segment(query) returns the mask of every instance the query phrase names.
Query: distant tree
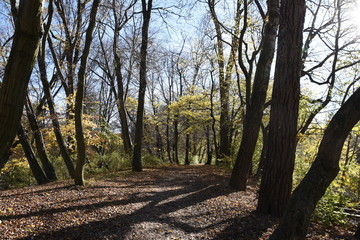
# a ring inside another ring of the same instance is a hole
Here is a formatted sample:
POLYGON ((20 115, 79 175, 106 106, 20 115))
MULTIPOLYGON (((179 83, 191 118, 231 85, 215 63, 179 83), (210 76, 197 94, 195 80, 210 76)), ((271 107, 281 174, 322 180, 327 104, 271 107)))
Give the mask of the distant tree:
POLYGON ((207 2, 214 25, 215 26, 217 54, 216 58, 218 67, 220 99, 220 118, 219 149, 218 153, 220 158, 223 158, 231 155, 231 123, 229 110, 230 90, 232 73, 236 62, 236 54, 238 50, 239 44, 238 38, 239 32, 239 28, 242 10, 241 7, 241 1, 237 1, 236 6, 236 13, 234 19, 233 31, 232 36, 229 56, 226 63, 224 48, 224 37, 222 31, 222 25, 219 21, 215 8, 217 2, 213 0, 207 0, 207 2))
POLYGON ((277 51, 277 57, 275 69, 274 85, 271 102, 271 107, 269 129, 268 150, 259 192, 259 199, 257 209, 261 212, 277 217, 281 216, 290 196, 292 188, 292 180, 295 158, 297 125, 300 91, 300 78, 302 66, 302 37, 305 13, 306 8, 304 0, 282 0, 280 7, 280 21, 277 51))
POLYGON ((339 162, 341 153, 345 140, 352 129, 360 120, 360 88, 358 88, 350 98, 345 102, 334 116, 325 131, 316 157, 309 171, 299 185, 294 191, 291 197, 278 227, 271 237, 270 240, 298 240, 305 239, 311 216, 318 202, 325 193, 326 190, 340 171, 339 162))
MULTIPOLYGON (((32 70, 38 51, 39 41, 42 34, 41 14, 43 5, 43 0, 26 1, 28 0, 21 0, 19 6, 16 17, 15 29, 15 33, 13 38, 13 42, 9 58, 5 70, 3 81, 0 90, 0 159, 6 159, 4 157, 8 152, 19 129, 22 112, 26 96, 28 84, 32 70)), ((0 162, 0 170, 5 164, 5 162, 0 162)))
POLYGON ((138 98, 138 103, 136 119, 135 130, 134 148, 132 162, 132 171, 142 171, 141 152, 142 148, 143 128, 144 111, 145 99, 145 95, 147 80, 146 81, 147 62, 148 36, 151 15, 152 7, 152 0, 142 0, 142 14, 143 18, 142 31, 142 37, 140 53, 140 82, 138 98))

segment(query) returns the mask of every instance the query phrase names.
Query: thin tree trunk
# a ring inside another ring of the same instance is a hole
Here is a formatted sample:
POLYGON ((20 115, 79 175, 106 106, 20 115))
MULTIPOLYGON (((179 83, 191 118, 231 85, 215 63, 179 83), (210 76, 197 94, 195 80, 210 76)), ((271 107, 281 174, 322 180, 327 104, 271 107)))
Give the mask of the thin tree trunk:
POLYGON ((115 8, 115 1, 113 1, 113 12, 115 24, 114 29, 114 38, 113 49, 115 69, 116 78, 118 89, 116 97, 117 97, 117 104, 121 127, 121 132, 122 130, 121 136, 123 140, 124 144, 124 151, 129 154, 131 154, 132 148, 132 144, 129 129, 127 116, 125 106, 125 96, 123 80, 123 76, 121 72, 122 67, 120 57, 118 51, 117 45, 120 40, 120 32, 121 28, 120 28, 118 19, 117 14, 118 9, 115 8))
MULTIPOLYGON (((38 51, 39 41, 42 33, 41 24, 41 15, 43 4, 43 0, 32 0, 34 1, 21 0, 19 6, 19 10, 16 17, 15 30, 12 46, 7 64, 5 68, 4 76, 0 90, 0 160, 4 159, 12 145, 15 137, 19 129, 22 112, 27 91, 28 84, 38 51)), ((0 162, 0 170, 5 164, 4 162, 0 162)))
POLYGON ((274 85, 271 103, 271 107, 269 129, 269 144, 266 161, 259 192, 258 211, 277 217, 281 216, 288 201, 292 190, 292 180, 295 158, 297 126, 300 90, 300 79, 302 67, 302 62, 301 58, 302 50, 302 39, 305 11, 305 0, 282 0, 280 10, 280 21, 277 56, 275 71, 274 85))
POLYGON ((176 115, 173 117, 175 118, 174 121, 174 147, 173 145, 174 151, 174 159, 175 163, 179 165, 180 164, 178 150, 179 137, 178 126, 178 118, 177 120, 178 116, 176 115))
POLYGON ((259 164, 258 168, 256 172, 256 177, 259 178, 262 174, 265 163, 267 153, 268 145, 268 126, 265 127, 263 124, 261 124, 262 134, 263 139, 261 155, 260 157, 259 164))
POLYGON ((212 156, 213 150, 211 146, 210 132, 210 128, 209 125, 206 129, 206 134, 207 150, 207 160, 205 164, 207 165, 211 165, 212 161, 212 156))
POLYGON ((51 181, 53 181, 57 179, 56 173, 53 165, 50 161, 47 154, 45 145, 42 133, 40 128, 39 127, 32 107, 29 99, 28 97, 25 105, 26 107, 26 111, 30 127, 34 135, 36 150, 47 178, 51 181))
POLYGON ((143 126, 144 109, 145 99, 146 83, 147 85, 146 78, 147 52, 148 44, 148 34, 150 22, 151 13, 152 9, 152 0, 148 0, 148 3, 146 3, 146 0, 142 0, 142 13, 143 17, 142 34, 142 38, 140 54, 140 81, 138 101, 137 116, 135 127, 135 138, 133 155, 132 164, 132 171, 142 171, 141 152, 142 148, 143 126))
POLYGON ((38 184, 44 184, 50 182, 48 178, 45 175, 43 171, 37 161, 35 155, 31 146, 29 142, 28 141, 26 134, 22 126, 21 125, 18 131, 18 137, 21 144, 24 152, 29 164, 31 170, 38 184))
POLYGON ((190 165, 190 161, 189 157, 190 151, 190 134, 187 133, 186 135, 186 139, 185 154, 185 165, 190 165))
MULTIPOLYGON (((87 66, 87 62, 90 51, 92 40, 92 36, 96 23, 96 17, 99 4, 101 0, 94 0, 92 6, 90 14, 89 24, 86 33, 84 49, 82 54, 80 66, 78 74, 78 79, 76 96, 75 101, 75 135, 77 146, 77 159, 75 173, 75 184, 83 186, 84 184, 84 170, 86 159, 86 148, 84 136, 83 131, 82 117, 83 111, 83 101, 85 89, 85 79, 87 66)), ((79 5, 81 1, 79 0, 79 5)))
POLYGON ((252 162, 262 118, 269 82, 271 66, 274 56, 278 25, 279 25, 279 0, 268 1, 268 17, 269 19, 265 26, 262 48, 256 70, 253 87, 252 95, 250 101, 250 107, 246 109, 246 113, 245 118, 242 138, 239 151, 236 160, 232 173, 230 181, 230 186, 243 191, 246 191, 247 179, 251 168, 252 162))
POLYGON ((57 114, 55 110, 55 106, 49 83, 47 79, 46 67, 45 62, 45 50, 44 52, 45 47, 44 40, 43 42, 43 46, 39 53, 38 60, 38 64, 40 73, 40 77, 43 87, 44 94, 47 100, 48 108, 49 108, 50 116, 53 126, 53 130, 58 144, 60 153, 63 159, 68 171, 71 178, 75 178, 75 169, 67 147, 62 134, 61 131, 60 125, 57 114))
POLYGON ((351 97, 350 97, 333 117, 324 133, 324 135, 319 147, 318 153, 309 171, 299 185, 294 191, 288 204, 278 227, 271 237, 270 240, 302 240, 306 238, 306 234, 312 214, 318 202, 325 193, 326 190, 337 175, 340 169, 339 164, 341 153, 345 140, 352 129, 360 119, 360 89, 359 87, 351 97))

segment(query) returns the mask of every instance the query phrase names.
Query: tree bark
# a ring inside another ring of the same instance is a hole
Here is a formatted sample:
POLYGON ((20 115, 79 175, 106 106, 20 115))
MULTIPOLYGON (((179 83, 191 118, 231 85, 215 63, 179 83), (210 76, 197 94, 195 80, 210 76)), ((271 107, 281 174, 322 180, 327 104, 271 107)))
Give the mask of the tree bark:
POLYGON ((53 165, 50 161, 47 154, 45 145, 43 137, 41 130, 38 125, 38 124, 30 101, 28 97, 25 105, 26 107, 26 111, 30 127, 34 135, 35 143, 36 148, 38 156, 41 162, 42 166, 47 178, 51 181, 53 181, 57 179, 56 173, 53 165))
POLYGON ((144 109, 145 99, 146 83, 147 85, 146 76, 147 55, 148 41, 148 34, 151 14, 152 8, 152 0, 148 0, 146 4, 146 0, 142 0, 142 14, 143 18, 142 31, 142 38, 140 54, 140 82, 138 100, 137 115, 135 127, 135 135, 134 148, 132 162, 132 171, 142 171, 141 151, 142 149, 143 125, 144 109))
POLYGON ((18 137, 23 149, 25 155, 28 161, 29 165, 34 177, 39 185, 44 184, 49 182, 49 180, 45 175, 43 171, 37 161, 35 155, 31 146, 29 142, 28 141, 26 134, 22 126, 21 125, 18 131, 18 137))
POLYGON ((297 123, 300 91, 300 79, 302 67, 302 62, 301 58, 302 50, 302 36, 305 12, 305 0, 282 0, 280 10, 280 21, 277 56, 275 71, 274 85, 272 97, 269 128, 269 144, 266 161, 259 192, 258 211, 277 217, 281 216, 290 196, 292 188, 292 176, 294 167, 296 144, 297 123))
POLYGON ((324 133, 324 135, 319 147, 318 153, 309 171, 299 185, 294 191, 288 204, 278 227, 271 237, 270 240, 300 240, 305 239, 311 216, 318 202, 324 194, 328 187, 335 178, 340 170, 339 163, 341 153, 345 140, 352 129, 360 119, 360 89, 359 87, 351 97, 350 97, 333 117, 324 133))
POLYGON ((247 182, 248 174, 251 170, 252 161, 260 128, 269 82, 271 66, 274 56, 277 33, 279 22, 279 0, 272 0, 268 2, 268 21, 265 26, 262 48, 256 70, 253 87, 252 95, 250 101, 250 108, 247 108, 245 118, 242 138, 239 151, 236 160, 232 173, 229 185, 239 190, 245 191, 247 182))
POLYGON ((85 79, 86 75, 87 63, 88 58, 92 41, 92 36, 96 23, 96 17, 99 4, 101 0, 94 0, 92 5, 88 27, 86 31, 85 43, 83 52, 81 58, 80 69, 79 67, 78 77, 77 90, 75 100, 75 135, 77 146, 77 159, 75 171, 75 185, 84 186, 84 170, 86 159, 86 148, 84 136, 83 131, 82 116, 83 112, 83 101, 85 89, 85 79))
MULTIPOLYGON (((4 159, 10 148, 19 129, 22 112, 27 91, 28 84, 38 51, 39 42, 42 32, 41 15, 43 4, 43 0, 32 0, 34 1, 20 0, 19 9, 16 19, 15 32, 8 62, 5 68, 4 76, 0 90, 0 160, 4 159)), ((0 169, 4 166, 4 162, 0 162, 0 169)))

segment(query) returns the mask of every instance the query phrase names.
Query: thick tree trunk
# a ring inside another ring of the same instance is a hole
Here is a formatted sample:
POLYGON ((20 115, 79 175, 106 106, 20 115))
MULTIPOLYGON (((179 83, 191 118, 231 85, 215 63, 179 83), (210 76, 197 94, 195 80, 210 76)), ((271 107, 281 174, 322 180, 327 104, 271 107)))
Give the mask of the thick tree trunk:
POLYGON ((45 175, 43 171, 37 161, 35 155, 31 146, 29 142, 28 141, 26 134, 22 126, 21 125, 18 131, 18 137, 23 149, 25 155, 28 161, 31 170, 38 184, 44 184, 50 182, 48 178, 45 175))
POLYGON ((142 0, 142 13, 143 17, 142 34, 142 38, 140 54, 140 82, 138 100, 137 117, 135 127, 135 136, 133 156, 132 163, 132 171, 142 171, 141 151, 142 149, 143 127, 144 107, 145 102, 146 80, 147 51, 148 45, 148 34, 151 14, 152 8, 152 0, 148 0, 148 3, 146 3, 146 0, 142 0))
POLYGON ((86 33, 84 49, 82 54, 80 66, 78 74, 78 79, 76 96, 75 101, 75 135, 77 146, 77 159, 75 173, 75 184, 83 186, 84 184, 84 170, 86 159, 86 148, 84 136, 83 131, 82 117, 83 109, 83 102, 85 87, 85 79, 86 75, 87 63, 88 58, 92 41, 92 36, 96 23, 96 17, 99 4, 101 0, 94 0, 92 6, 90 14, 89 24, 86 33))
POLYGON ((239 151, 236 160, 232 173, 230 181, 230 186, 245 192, 248 175, 251 170, 252 161, 260 128, 268 88, 271 66, 274 56, 278 25, 279 25, 279 0, 272 0, 268 2, 268 21, 266 24, 264 32, 262 49, 260 55, 256 70, 252 94, 250 101, 250 108, 247 108, 245 118, 242 138, 239 151))
MULTIPOLYGON (((20 0, 18 15, 16 17, 15 32, 8 62, 5 68, 4 76, 0 90, 0 160, 2 160, 9 150, 19 129, 22 112, 27 91, 27 88, 30 77, 38 52, 39 41, 42 33, 41 24, 41 16, 43 0, 32 0, 34 1, 20 0)), ((3 167, 4 163, 0 163, 0 167, 3 167)))
POLYGON ((30 127, 34 135, 35 143, 36 148, 38 156, 42 164, 43 169, 46 175, 49 180, 53 181, 57 179, 56 173, 53 165, 50 161, 47 154, 45 145, 43 137, 41 130, 38 125, 33 109, 30 102, 29 98, 28 97, 25 105, 26 107, 26 111, 30 127))
POLYGON ((269 144, 266 161, 259 192, 258 211, 277 217, 281 216, 290 196, 292 188, 292 176, 294 167, 296 144, 297 123, 300 91, 300 78, 302 66, 301 53, 302 55, 302 39, 305 11, 305 0, 282 0, 280 10, 280 21, 277 56, 275 71, 274 85, 272 97, 269 130, 269 144))
POLYGON ((333 117, 324 133, 316 158, 309 171, 299 185, 294 191, 288 204, 278 227, 271 237, 270 240, 301 240, 305 239, 311 216, 318 202, 324 194, 328 187, 338 174, 339 170, 339 160, 344 143, 351 130, 360 119, 360 87, 356 91, 346 102, 333 117))

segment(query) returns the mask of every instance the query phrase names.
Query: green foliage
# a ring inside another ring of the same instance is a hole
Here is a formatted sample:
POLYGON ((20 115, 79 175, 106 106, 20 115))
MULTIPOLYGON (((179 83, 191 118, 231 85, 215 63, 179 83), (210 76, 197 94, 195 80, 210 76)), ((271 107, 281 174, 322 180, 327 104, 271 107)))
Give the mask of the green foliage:
POLYGON ((143 163, 143 167, 156 167, 161 165, 164 164, 162 160, 155 156, 153 155, 147 154, 145 155, 144 155, 142 159, 143 163))
POLYGON ((338 204, 340 195, 336 192, 330 187, 322 198, 317 205, 314 214, 314 219, 318 220, 328 225, 339 224, 345 224, 346 222, 346 217, 341 209, 338 204))
POLYGON ((35 183, 35 179, 33 178, 32 173, 30 169, 26 159, 24 158, 14 158, 10 160, 2 170, 1 169, 0 176, 0 182, 1 184, 0 189, 17 188, 22 187, 33 184, 35 183))

